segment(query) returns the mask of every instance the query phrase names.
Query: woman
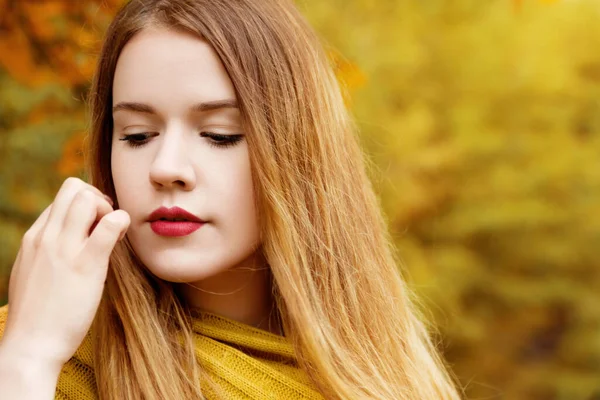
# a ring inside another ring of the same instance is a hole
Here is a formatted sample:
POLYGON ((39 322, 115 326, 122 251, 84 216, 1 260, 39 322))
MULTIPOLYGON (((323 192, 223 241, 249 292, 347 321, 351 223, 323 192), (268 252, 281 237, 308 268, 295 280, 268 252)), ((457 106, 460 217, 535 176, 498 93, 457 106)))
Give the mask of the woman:
POLYGON ((353 124, 345 108, 339 86, 319 41, 290 1, 271 0, 132 0, 121 9, 108 29, 90 95, 92 121, 86 160, 89 184, 72 177, 64 183, 53 202, 26 233, 11 275, 8 307, 3 308, 6 330, 0 349, 0 390, 12 399, 52 397, 75 399, 180 399, 197 398, 458 399, 458 395, 416 312, 397 266, 387 228, 367 174, 353 124))

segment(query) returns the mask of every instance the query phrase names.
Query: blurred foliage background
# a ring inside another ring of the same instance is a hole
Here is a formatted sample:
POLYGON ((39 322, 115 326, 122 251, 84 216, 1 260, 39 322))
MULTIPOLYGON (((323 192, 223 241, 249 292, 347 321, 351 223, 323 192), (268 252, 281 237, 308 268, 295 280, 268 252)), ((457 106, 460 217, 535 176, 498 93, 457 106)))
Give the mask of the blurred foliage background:
MULTIPOLYGON (((366 151, 378 167, 373 176, 405 266, 405 274, 440 329, 442 350, 470 399, 600 400, 600 77, 600 0, 303 0, 298 4, 326 42, 342 83, 349 89, 348 103, 359 123, 366 151)), ((8 277, 23 234, 52 199, 66 176, 82 176, 81 146, 86 130, 85 98, 104 30, 123 0, 0 0, 0 305, 7 303, 8 277)))

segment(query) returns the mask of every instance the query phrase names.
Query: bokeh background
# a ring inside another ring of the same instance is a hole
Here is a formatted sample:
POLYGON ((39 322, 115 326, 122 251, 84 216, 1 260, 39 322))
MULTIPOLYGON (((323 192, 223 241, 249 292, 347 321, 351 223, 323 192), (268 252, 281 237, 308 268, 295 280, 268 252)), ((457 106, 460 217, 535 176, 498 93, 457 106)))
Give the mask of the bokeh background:
MULTIPOLYGON (((371 171, 404 265, 403 273, 421 298, 440 331, 440 346, 469 399, 600 400, 600 0, 303 0, 298 5, 323 38, 343 84, 348 90, 347 103, 358 120, 365 149, 376 167, 371 171)), ((9 274, 24 232, 51 201, 66 176, 82 176, 81 146, 87 129, 85 98, 104 30, 123 0, 0 0, 0 305, 6 304, 9 274)))

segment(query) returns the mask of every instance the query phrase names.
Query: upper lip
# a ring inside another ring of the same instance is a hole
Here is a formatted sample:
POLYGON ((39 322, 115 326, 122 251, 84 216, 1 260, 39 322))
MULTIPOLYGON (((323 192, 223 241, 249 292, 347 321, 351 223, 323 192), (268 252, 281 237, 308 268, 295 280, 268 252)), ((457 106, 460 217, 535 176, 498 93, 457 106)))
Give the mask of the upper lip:
POLYGON ((198 222, 205 222, 196 216, 181 208, 177 207, 168 208, 163 206, 153 211, 148 218, 148 221, 151 222, 158 220, 162 218, 171 219, 184 219, 189 221, 198 222))

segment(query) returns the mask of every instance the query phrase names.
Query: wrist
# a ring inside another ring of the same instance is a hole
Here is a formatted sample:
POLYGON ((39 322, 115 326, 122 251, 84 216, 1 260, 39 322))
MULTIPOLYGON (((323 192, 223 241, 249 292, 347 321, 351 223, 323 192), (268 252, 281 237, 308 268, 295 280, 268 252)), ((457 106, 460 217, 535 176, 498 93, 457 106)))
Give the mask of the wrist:
POLYGON ((13 399, 23 399, 50 400, 55 398, 56 388, 61 368, 56 365, 46 363, 43 359, 28 357, 23 357, 23 355, 13 351, 3 344, 0 344, 0 393, 2 393, 2 398, 13 399))
POLYGON ((27 346, 23 347, 3 341, 0 344, 0 371, 12 370, 21 375, 37 375, 42 372, 43 374, 58 377, 62 368, 63 363, 59 361, 49 359, 37 354, 32 350, 27 350, 27 346))

